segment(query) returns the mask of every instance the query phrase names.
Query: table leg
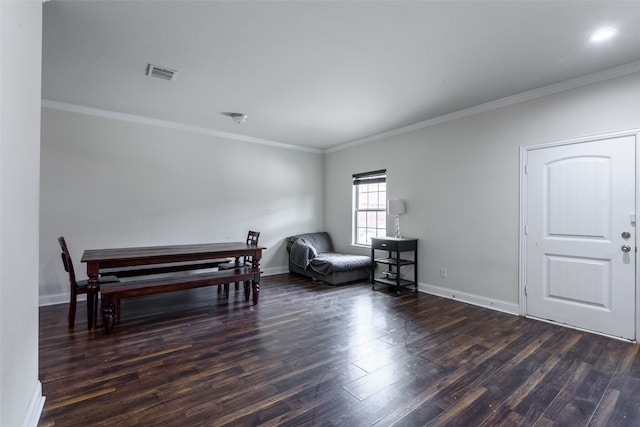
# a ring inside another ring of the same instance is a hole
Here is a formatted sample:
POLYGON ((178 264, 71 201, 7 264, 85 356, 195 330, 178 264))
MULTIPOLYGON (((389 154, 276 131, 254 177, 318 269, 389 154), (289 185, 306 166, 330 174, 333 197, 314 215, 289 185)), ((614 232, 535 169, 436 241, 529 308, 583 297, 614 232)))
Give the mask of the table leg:
MULTIPOLYGON (((260 285, 260 273, 256 273, 252 280, 253 302, 254 306, 258 304, 260 285)), ((259 248, 253 253, 252 260, 252 269, 257 272, 261 271, 260 270, 260 264, 262 252, 259 248)))

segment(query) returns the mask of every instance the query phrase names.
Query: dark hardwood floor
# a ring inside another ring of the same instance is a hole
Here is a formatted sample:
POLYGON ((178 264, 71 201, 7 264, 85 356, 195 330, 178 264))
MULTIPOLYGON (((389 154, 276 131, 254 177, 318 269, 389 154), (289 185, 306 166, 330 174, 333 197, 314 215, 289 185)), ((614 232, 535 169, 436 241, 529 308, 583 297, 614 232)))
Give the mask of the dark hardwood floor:
POLYGON ((587 426, 640 426, 640 356, 636 345, 406 290, 398 297, 380 285, 374 292, 368 283, 331 288, 295 275, 263 277, 259 306, 245 304, 243 290, 231 290, 229 301, 218 295, 215 287, 122 301, 122 319, 111 336, 86 330, 85 304, 80 304, 74 332, 67 329, 66 304, 40 308, 40 376, 46 401, 40 426, 391 426, 587 426))

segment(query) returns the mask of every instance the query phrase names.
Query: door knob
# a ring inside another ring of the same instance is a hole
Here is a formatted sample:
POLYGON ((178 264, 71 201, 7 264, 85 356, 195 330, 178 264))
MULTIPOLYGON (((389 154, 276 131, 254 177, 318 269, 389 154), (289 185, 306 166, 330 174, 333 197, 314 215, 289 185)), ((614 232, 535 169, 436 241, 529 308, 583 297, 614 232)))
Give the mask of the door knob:
POLYGON ((631 247, 628 245, 623 245, 621 248, 622 251, 626 253, 626 252, 630 252, 631 251, 631 247))

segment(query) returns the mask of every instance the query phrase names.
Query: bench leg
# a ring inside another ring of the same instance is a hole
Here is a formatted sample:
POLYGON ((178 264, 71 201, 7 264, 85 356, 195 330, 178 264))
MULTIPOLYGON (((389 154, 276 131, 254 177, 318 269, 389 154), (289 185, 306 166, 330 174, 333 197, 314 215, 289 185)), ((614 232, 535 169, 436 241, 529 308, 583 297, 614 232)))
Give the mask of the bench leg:
POLYGON ((253 304, 256 305, 258 304, 258 301, 260 286, 259 280, 252 280, 251 283, 252 283, 253 299, 253 304))
POLYGON ((243 283, 244 283, 244 288, 245 300, 246 302, 249 301, 250 294, 252 281, 245 280, 243 283))
POLYGON ((228 298, 229 296, 229 284, 227 283, 223 283, 225 284, 219 284, 218 287, 218 295, 220 295, 223 291, 224 293, 224 298, 228 298))
MULTIPOLYGON (((106 334, 110 334, 114 328, 116 317, 116 303, 115 305, 113 297, 103 297, 102 305, 103 317, 103 322, 106 334)), ((116 302, 118 303, 120 302, 120 298, 116 298, 116 302)))
POLYGON ((113 331, 115 323, 115 312, 114 314, 115 309, 113 304, 103 307, 103 321, 105 329, 106 334, 110 334, 113 331))

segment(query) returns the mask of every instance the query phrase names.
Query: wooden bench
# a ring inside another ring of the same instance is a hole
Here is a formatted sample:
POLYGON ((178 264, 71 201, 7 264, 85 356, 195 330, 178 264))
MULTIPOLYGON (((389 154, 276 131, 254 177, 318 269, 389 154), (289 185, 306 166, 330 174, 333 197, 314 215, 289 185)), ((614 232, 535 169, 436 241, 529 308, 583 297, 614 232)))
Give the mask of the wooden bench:
POLYGON ((188 273, 177 274, 165 276, 159 276, 114 283, 105 283, 100 285, 100 292, 102 296, 102 302, 103 322, 105 331, 108 335, 113 331, 116 320, 120 318, 120 299, 177 291, 202 287, 243 281, 245 286, 245 301, 249 301, 250 291, 253 290, 253 303, 257 305, 261 270, 250 267, 243 267, 237 269, 221 271, 188 273))

